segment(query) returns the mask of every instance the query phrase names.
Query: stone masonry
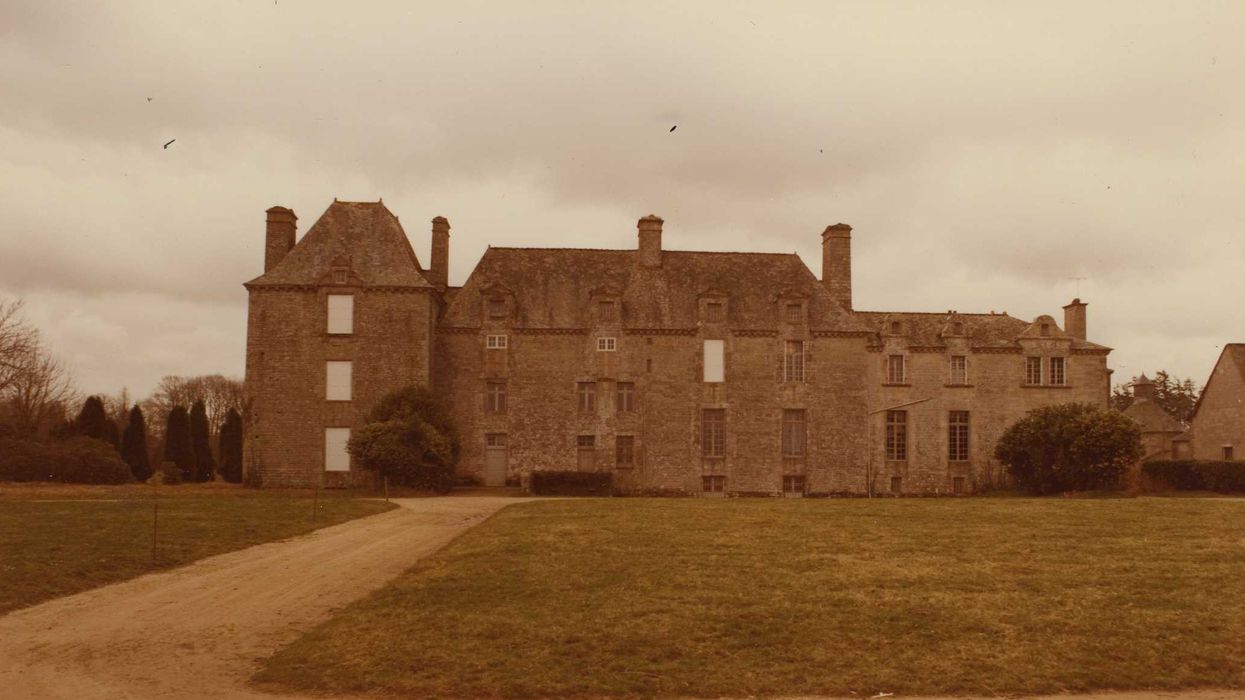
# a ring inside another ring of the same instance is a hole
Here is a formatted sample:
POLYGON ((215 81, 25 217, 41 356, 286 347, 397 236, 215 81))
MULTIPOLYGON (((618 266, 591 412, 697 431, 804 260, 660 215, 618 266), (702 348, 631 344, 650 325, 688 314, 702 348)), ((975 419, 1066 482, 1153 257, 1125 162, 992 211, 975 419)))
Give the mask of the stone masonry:
POLYGON ((705 494, 969 493, 1001 482, 992 447, 1003 429, 1035 407, 1072 401, 1107 405, 1109 389, 1108 349, 1086 339, 1086 305, 1077 299, 1065 307, 1063 327, 1048 315, 1026 322, 1004 314, 863 312, 851 307, 851 227, 838 223, 823 232, 823 273, 820 281, 795 254, 668 251, 661 248, 662 219, 639 219, 636 250, 489 248, 461 288, 447 286, 450 222, 433 219, 430 266, 421 267, 398 220, 382 203, 335 202, 295 245, 293 212, 277 206, 269 210, 264 274, 246 284, 250 294, 246 384, 249 402, 246 457, 248 479, 270 486, 348 486, 368 478, 344 453, 342 440, 382 393, 412 383, 428 384, 447 401, 464 443, 459 474, 485 484, 521 484, 533 470, 609 471, 620 493, 705 494))

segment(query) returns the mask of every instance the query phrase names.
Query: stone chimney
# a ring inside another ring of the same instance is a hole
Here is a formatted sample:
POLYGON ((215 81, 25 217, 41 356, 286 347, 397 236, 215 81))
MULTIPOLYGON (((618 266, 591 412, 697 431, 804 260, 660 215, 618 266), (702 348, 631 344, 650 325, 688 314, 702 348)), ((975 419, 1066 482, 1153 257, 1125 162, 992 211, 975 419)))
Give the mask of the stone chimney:
POLYGON ((1064 330, 1070 337, 1081 340, 1087 340, 1087 323, 1086 308, 1087 304, 1076 298, 1069 304, 1063 307, 1065 314, 1064 330))
POLYGON ((1132 385, 1133 396, 1134 400, 1152 400, 1154 395, 1155 385, 1153 381, 1146 377, 1144 373, 1135 380, 1132 385))
POLYGON ((293 210, 280 206, 275 206, 267 209, 266 240, 264 271, 268 272, 276 266, 295 245, 296 224, 297 218, 293 210))
POLYGON ((437 216, 432 221, 431 251, 429 268, 427 278, 433 285, 443 288, 448 287, 448 268, 450 225, 445 217, 437 216))
POLYGON ((644 267, 660 267, 662 260, 661 252, 662 248, 661 243, 663 219, 651 214, 638 220, 639 254, 640 265, 644 267))
POLYGON ((851 257, 851 226, 841 223, 826 227, 822 235, 823 260, 822 273, 822 282, 835 300, 846 310, 852 311, 851 257))

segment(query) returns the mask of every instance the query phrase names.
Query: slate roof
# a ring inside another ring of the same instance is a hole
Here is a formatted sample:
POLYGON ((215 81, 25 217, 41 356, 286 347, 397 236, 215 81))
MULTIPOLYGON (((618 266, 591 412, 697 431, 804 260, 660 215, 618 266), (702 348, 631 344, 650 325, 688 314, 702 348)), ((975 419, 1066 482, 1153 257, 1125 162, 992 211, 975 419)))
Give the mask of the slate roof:
POLYGON ((637 250, 522 248, 489 247, 462 288, 451 300, 442 324, 453 327, 478 327, 483 299, 494 293, 510 294, 515 302, 511 323, 518 328, 587 328, 594 324, 592 299, 609 296, 622 300, 622 327, 631 328, 695 329, 699 320, 699 300, 702 296, 723 295, 727 298, 726 324, 734 329, 776 330, 780 325, 778 298, 783 295, 806 299, 811 329, 865 332, 848 312, 844 312, 796 254, 673 251, 664 249, 660 267, 640 267, 637 250))
POLYGON ((422 276, 421 266, 397 218, 380 202, 345 202, 335 200, 282 260, 268 272, 246 283, 247 287, 316 285, 338 264, 348 263, 352 276, 367 286, 418 288, 433 286, 422 276))
POLYGON ((1172 416, 1154 401, 1142 398, 1134 400, 1122 413, 1138 423, 1144 432, 1163 432, 1180 433, 1186 430, 1186 426, 1172 416))
POLYGON ((1224 347, 1219 358, 1212 369, 1211 373, 1196 402, 1190 416, 1190 422, 1197 414, 1201 403, 1206 394, 1210 384, 1214 379, 1221 363, 1227 362, 1237 370, 1243 382, 1245 382, 1245 343, 1228 343, 1224 347))
MULTIPOLYGON (((1041 337, 1039 325, 1044 320, 1051 324, 1049 337, 1062 338, 1068 337, 1049 316, 1040 316, 1031 323, 1011 316, 1006 313, 903 312, 858 311, 853 315, 878 335, 890 334, 890 324, 897 321, 901 323, 901 333, 913 347, 941 347, 946 345, 944 336, 955 336, 954 323, 963 323, 962 335, 967 337, 972 348, 1018 348, 1018 337, 1041 337)), ((1070 346, 1074 349, 1110 350, 1105 346, 1073 338, 1070 346)))

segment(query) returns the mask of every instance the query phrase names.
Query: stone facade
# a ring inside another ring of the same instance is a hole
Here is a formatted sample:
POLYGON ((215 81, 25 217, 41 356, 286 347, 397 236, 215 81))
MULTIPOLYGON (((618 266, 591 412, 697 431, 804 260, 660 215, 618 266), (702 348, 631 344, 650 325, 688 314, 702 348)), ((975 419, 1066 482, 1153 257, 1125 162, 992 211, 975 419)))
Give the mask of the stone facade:
POLYGON ((1230 343, 1225 346, 1195 406, 1188 432, 1176 438, 1175 447, 1178 457, 1208 460, 1245 460, 1245 343, 1230 343))
POLYGON ((265 275, 251 281, 246 382, 250 404, 246 469, 253 480, 268 485, 349 485, 367 477, 340 454, 341 428, 353 428, 380 394, 408 383, 428 383, 447 401, 463 440, 460 474, 485 483, 523 483, 532 470, 609 470, 619 492, 720 494, 965 493, 1000 483, 1000 467, 992 460, 993 443, 1009 424, 1038 406, 1079 400, 1106 406, 1109 392, 1108 348, 1086 341, 1085 305, 1077 300, 1065 307, 1064 329, 1049 315, 1027 322, 1003 314, 859 312, 851 308, 851 227, 839 223, 823 232, 823 274, 820 282, 796 255, 663 251, 661 218, 641 218, 635 250, 489 248, 462 287, 448 287, 449 222, 433 219, 430 267, 421 267, 399 224, 383 204, 335 202, 295 246, 293 211, 270 209, 265 275), (329 333, 329 295, 353 297, 353 326, 348 333, 329 333), (351 362, 349 380, 334 379, 329 361, 351 362))

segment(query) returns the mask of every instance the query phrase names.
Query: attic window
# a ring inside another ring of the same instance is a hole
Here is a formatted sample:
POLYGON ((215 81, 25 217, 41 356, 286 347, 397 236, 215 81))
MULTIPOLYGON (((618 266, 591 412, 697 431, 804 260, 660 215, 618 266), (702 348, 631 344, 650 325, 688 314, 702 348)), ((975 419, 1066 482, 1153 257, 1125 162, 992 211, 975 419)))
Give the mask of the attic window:
POLYGON ((348 279, 348 272, 346 268, 333 268, 333 280, 335 284, 343 285, 347 283, 348 279))
POLYGON ((723 304, 719 302, 708 302, 705 307, 705 314, 706 322, 713 323, 720 323, 723 319, 723 304))
POLYGON ((901 334, 901 325, 899 321, 894 321, 890 323, 890 333, 896 335, 901 334))
POLYGON ((612 322, 617 321, 617 305, 612 301, 602 301, 597 304, 598 312, 598 317, 601 322, 612 322))
POLYGON ((1040 332, 1041 336, 1046 337, 1050 336, 1050 325, 1047 323, 1042 323, 1040 327, 1040 332))
POLYGON ((798 303, 790 303, 786 304, 786 322, 794 324, 799 324, 802 320, 802 304, 798 303))
POLYGON ((491 318, 503 318, 506 314, 505 298, 490 298, 488 301, 488 313, 491 318))

